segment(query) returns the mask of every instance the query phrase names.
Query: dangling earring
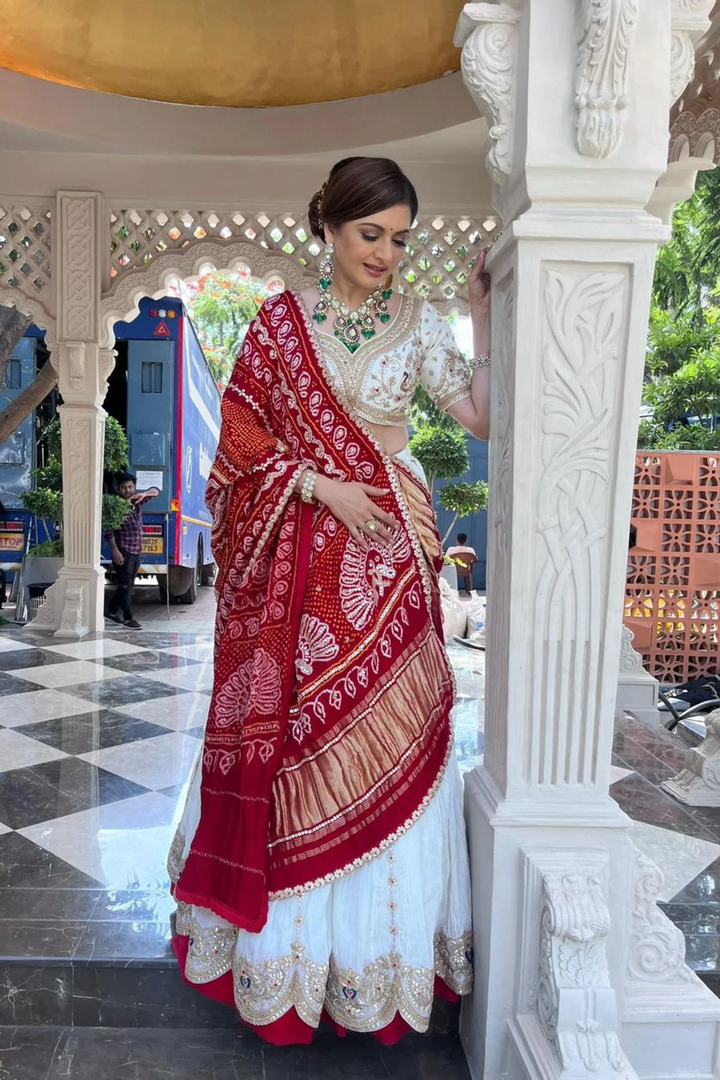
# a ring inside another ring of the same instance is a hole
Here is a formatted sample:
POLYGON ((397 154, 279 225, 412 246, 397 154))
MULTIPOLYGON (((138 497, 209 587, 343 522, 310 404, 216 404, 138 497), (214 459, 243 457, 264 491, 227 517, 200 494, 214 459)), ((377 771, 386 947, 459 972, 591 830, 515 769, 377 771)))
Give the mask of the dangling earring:
POLYGON ((320 290, 324 292, 330 288, 334 274, 334 261, 332 257, 334 253, 334 246, 331 242, 327 247, 325 255, 320 265, 320 277, 318 283, 320 290))
POLYGON ((381 288, 383 292, 391 292, 393 287, 393 275, 394 274, 390 273, 383 283, 381 288))
POLYGON ((334 274, 334 261, 332 257, 334 253, 334 247, 332 243, 327 245, 325 256, 321 262, 318 283, 320 298, 313 311, 313 320, 322 325, 327 319, 330 306, 329 291, 334 274))

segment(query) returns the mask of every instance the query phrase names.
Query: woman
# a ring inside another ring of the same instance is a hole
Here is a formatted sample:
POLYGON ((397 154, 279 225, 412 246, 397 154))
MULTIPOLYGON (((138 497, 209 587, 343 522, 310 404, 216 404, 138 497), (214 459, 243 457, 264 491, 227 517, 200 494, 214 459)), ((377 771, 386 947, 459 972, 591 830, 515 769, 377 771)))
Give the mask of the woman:
POLYGON ((236 1006, 243 1021, 272 1043, 309 1042, 321 1018, 344 1030, 371 1031, 385 1043, 427 1028, 434 992, 453 998, 471 989, 470 893, 459 774, 452 753, 450 717, 455 685, 443 645, 437 574, 443 560, 423 471, 407 450, 406 412, 418 382, 476 437, 488 437, 489 297, 481 257, 469 280, 476 353, 474 365, 464 361, 446 324, 425 300, 391 292, 391 276, 401 260, 417 210, 416 191, 394 161, 354 157, 338 163, 309 207, 312 231, 329 245, 317 287, 268 299, 252 324, 223 400, 221 438, 207 493, 214 518, 213 549, 218 567, 215 681, 203 751, 169 860, 178 908, 175 947, 185 979, 210 996, 236 1006))

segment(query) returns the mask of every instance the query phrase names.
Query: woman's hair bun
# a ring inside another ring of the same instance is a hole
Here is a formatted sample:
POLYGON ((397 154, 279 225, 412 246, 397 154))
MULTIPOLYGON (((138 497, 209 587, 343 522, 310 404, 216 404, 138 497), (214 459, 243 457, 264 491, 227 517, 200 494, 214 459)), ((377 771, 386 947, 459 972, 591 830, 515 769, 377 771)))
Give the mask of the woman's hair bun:
POLYGON ((322 215, 322 207, 325 191, 325 184, 321 189, 314 194, 310 202, 308 210, 308 216, 312 234, 324 242, 325 238, 322 215))

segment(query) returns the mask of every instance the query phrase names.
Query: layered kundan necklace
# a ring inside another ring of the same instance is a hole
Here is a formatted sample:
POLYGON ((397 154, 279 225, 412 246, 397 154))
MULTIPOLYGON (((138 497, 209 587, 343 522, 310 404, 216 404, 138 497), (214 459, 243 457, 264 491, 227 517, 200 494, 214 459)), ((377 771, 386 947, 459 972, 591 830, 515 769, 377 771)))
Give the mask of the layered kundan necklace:
POLYGON ((314 309, 312 318, 319 324, 325 323, 330 307, 335 311, 334 336, 353 354, 364 341, 375 337, 378 323, 385 324, 391 319, 387 301, 392 297, 392 289, 379 286, 371 292, 368 298, 354 311, 330 292, 330 287, 332 283, 333 267, 330 253, 321 265, 321 275, 318 281, 320 299, 314 309))

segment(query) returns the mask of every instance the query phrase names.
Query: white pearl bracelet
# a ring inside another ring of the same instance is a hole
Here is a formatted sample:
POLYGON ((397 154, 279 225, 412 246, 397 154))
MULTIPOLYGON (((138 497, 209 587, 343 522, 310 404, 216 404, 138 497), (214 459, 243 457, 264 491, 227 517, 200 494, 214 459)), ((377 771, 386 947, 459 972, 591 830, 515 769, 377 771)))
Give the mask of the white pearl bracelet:
POLYGON ((300 497, 303 502, 310 503, 314 501, 313 496, 313 492, 318 473, 313 468, 308 468, 304 475, 300 489, 300 497))

